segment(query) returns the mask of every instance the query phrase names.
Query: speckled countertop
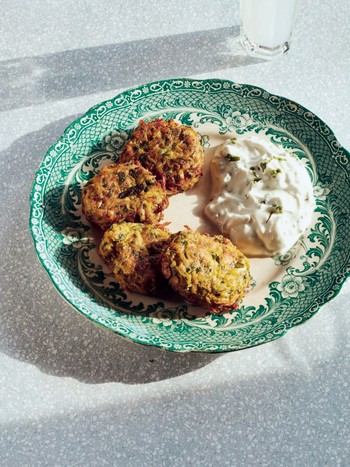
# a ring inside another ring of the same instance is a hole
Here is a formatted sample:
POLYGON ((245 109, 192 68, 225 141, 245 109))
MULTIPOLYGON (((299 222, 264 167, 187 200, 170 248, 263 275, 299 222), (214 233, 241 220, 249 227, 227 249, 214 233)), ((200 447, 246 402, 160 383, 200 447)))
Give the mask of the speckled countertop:
POLYGON ((244 55, 237 43, 239 19, 238 2, 233 0, 147 1, 21 0, 3 0, 0 4, 1 27, 0 44, 1 129, 0 134, 1 225, 0 404, 0 466, 81 465, 158 466, 350 466, 350 348, 349 281, 340 294, 307 323, 290 331, 281 339, 262 346, 228 354, 176 354, 134 344, 96 326, 73 311, 58 294, 36 258, 28 227, 29 197, 33 177, 46 150, 60 136, 67 125, 93 105, 129 87, 168 77, 225 78, 238 82, 254 84, 297 101, 314 112, 332 128, 341 143, 349 149, 350 81, 349 27, 350 7, 346 0, 327 1, 303 0, 290 54, 272 62, 254 60, 244 55))

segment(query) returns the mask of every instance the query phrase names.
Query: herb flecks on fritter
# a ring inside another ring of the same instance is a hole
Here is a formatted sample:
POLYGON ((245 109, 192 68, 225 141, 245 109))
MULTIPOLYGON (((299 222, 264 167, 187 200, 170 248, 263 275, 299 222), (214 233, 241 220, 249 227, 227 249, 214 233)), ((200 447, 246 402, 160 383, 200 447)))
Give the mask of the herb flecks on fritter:
POLYGON ((82 202, 83 211, 89 221, 99 226, 103 230, 107 230, 114 222, 140 222, 148 224, 159 222, 163 216, 163 210, 167 207, 169 202, 165 190, 164 180, 158 179, 136 161, 131 161, 123 163, 114 163, 103 167, 99 173, 88 182, 83 189, 82 202))
POLYGON ((203 174, 204 158, 204 154, 200 136, 192 127, 179 124, 172 119, 168 120, 159 118, 148 122, 141 120, 123 149, 120 160, 124 162, 131 160, 136 160, 160 179, 164 178, 166 183, 166 189, 169 194, 173 194, 185 191, 191 189, 198 181, 203 174))
POLYGON ((122 222, 124 223, 114 224, 105 232, 99 247, 99 253, 112 270, 113 274, 121 289, 146 295, 156 295, 169 290, 169 286, 161 271, 160 264, 160 252, 169 241, 172 234, 153 225, 122 222))
POLYGON ((170 243, 164 250, 161 256, 161 263, 162 271, 172 287, 191 304, 208 309, 213 313, 229 311, 238 307, 237 303, 246 293, 250 282, 249 263, 246 257, 226 238, 220 235, 212 236, 202 234, 197 231, 185 230, 174 235, 170 243))

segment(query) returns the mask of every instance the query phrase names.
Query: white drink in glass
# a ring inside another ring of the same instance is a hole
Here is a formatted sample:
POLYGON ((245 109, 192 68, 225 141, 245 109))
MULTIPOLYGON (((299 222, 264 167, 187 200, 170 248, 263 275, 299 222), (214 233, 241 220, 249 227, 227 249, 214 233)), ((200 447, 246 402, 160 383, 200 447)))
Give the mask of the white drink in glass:
POLYGON ((241 0, 241 40, 242 44, 251 55, 266 58, 271 58, 284 53, 289 50, 291 40, 294 28, 298 5, 298 0, 241 0))

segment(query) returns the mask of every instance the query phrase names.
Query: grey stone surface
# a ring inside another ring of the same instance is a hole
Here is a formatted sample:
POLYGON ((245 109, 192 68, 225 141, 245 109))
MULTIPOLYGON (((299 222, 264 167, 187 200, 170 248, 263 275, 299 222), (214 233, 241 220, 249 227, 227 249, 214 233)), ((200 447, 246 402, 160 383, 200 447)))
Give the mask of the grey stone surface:
POLYGON ((0 146, 1 228, 0 288, 1 292, 0 339, 0 466, 72 465, 161 466, 350 466, 350 350, 349 283, 345 284, 340 294, 307 323, 290 331, 282 339, 262 346, 228 354, 175 354, 135 344, 94 325, 74 311, 58 294, 36 258, 28 226, 29 196, 34 175, 46 150, 60 136, 67 125, 91 106, 116 94, 121 90, 156 79, 187 76, 199 78, 217 77, 254 84, 295 100, 314 112, 330 126, 345 147, 350 148, 349 116, 350 112, 349 74, 350 58, 348 43, 350 8, 345 0, 330 2, 306 0, 302 3, 291 53, 271 63, 247 57, 237 42, 239 14, 237 1, 100 2, 66 1, 4 1, 0 3, 2 23, 0 66, 1 116, 0 146))

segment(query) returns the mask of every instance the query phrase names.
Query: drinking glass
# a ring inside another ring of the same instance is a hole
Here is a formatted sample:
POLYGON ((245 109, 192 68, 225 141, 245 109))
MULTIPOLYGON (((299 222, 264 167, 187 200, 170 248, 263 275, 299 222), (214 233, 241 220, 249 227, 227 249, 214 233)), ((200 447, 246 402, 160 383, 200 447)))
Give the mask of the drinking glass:
POLYGON ((289 50, 293 33, 298 7, 299 0, 240 0, 241 18, 241 30, 240 35, 241 43, 249 54, 253 56, 268 59, 284 54, 289 50))

